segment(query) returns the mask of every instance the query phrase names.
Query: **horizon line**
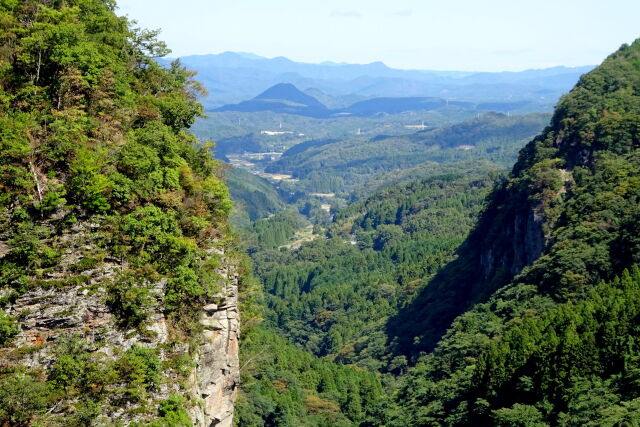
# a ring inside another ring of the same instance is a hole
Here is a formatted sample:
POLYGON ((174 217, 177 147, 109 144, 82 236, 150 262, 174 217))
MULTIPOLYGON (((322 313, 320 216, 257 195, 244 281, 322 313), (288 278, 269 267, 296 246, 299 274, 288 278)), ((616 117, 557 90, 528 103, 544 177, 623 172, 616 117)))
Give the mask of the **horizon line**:
POLYGON ((325 60, 318 62, 314 62, 300 61, 281 55, 270 57, 257 54, 252 52, 234 51, 223 51, 215 53, 199 53, 176 56, 167 56, 165 59, 175 60, 190 57, 196 57, 217 56, 225 54, 232 54, 241 56, 246 55, 244 58, 250 60, 256 60, 260 59, 267 60, 284 59, 295 63, 308 65, 347 66, 367 66, 380 64, 391 70, 402 71, 429 72, 435 72, 470 73, 474 74, 485 73, 517 73, 531 71, 542 71, 556 68, 575 69, 592 67, 596 67, 598 64, 589 64, 570 66, 561 64, 546 67, 532 68, 525 68, 517 70, 500 70, 488 71, 451 69, 421 68, 398 68, 387 65, 384 61, 380 60, 367 63, 338 62, 330 60, 325 60))

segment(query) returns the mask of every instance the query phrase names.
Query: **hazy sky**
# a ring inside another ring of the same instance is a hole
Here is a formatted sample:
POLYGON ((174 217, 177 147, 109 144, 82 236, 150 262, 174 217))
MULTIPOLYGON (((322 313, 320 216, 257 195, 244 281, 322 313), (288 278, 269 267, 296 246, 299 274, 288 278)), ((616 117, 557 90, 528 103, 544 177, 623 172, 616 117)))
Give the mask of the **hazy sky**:
POLYGON ((318 62, 329 60, 339 62, 366 63, 380 60, 395 68, 490 71, 598 64, 610 53, 625 42, 629 43, 640 36, 640 0, 340 0, 119 0, 120 12, 136 20, 145 28, 162 28, 162 37, 177 56, 235 51, 250 52, 269 57, 284 56, 297 61, 318 62))

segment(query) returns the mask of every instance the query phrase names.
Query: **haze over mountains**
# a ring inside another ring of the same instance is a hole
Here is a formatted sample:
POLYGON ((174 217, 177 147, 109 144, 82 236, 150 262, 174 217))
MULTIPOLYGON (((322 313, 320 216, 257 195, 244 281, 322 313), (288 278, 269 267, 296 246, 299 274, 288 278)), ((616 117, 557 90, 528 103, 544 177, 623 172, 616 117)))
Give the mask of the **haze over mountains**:
POLYGON ((226 52, 221 54, 189 56, 179 58, 184 66, 198 72, 198 78, 210 93, 204 101, 206 109, 210 110, 229 104, 238 103, 255 97, 271 87, 280 83, 291 83, 301 90, 312 94, 330 108, 346 107, 360 100, 376 97, 437 97, 450 100, 480 103, 525 101, 535 105, 531 110, 550 110, 560 96, 571 88, 582 74, 592 69, 592 66, 574 67, 557 67, 539 70, 528 70, 520 72, 488 72, 409 70, 392 69, 381 62, 366 64, 351 64, 327 62, 316 64, 295 62, 283 57, 267 58, 245 53, 226 52))

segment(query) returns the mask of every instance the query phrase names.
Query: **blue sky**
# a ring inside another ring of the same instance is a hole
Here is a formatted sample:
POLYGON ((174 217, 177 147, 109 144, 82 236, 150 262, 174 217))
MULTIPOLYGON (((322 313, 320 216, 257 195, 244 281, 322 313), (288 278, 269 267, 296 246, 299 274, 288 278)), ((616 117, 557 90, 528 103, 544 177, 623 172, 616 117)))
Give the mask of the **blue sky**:
POLYGON ((322 1, 286 0, 119 0, 120 13, 137 20, 143 28, 162 28, 162 37, 177 56, 235 51, 250 52, 269 57, 284 56, 297 61, 312 62, 330 61, 357 63, 381 61, 395 68, 481 71, 519 70, 564 65, 570 66, 597 64, 624 42, 629 43, 640 36, 640 0, 397 0, 384 2, 377 0, 326 0, 322 1))

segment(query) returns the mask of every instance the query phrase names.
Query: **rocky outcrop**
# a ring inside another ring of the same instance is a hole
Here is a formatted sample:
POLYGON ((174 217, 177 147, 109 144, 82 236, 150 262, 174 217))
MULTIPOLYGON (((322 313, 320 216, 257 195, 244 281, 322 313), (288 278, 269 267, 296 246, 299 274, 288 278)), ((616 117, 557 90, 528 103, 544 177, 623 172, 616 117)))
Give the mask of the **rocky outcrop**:
POLYGON ((564 169, 558 169, 553 171, 561 181, 562 185, 555 191, 547 193, 546 198, 539 197, 537 202, 532 201, 528 194, 518 191, 501 191, 496 198, 497 202, 489 207, 491 215, 486 215, 484 220, 500 220, 480 230, 475 237, 479 255, 479 264, 483 281, 489 283, 496 280, 490 287, 490 293, 504 285, 514 277, 521 273, 525 267, 532 265, 543 253, 550 240, 549 230, 557 220, 559 209, 549 209, 551 203, 560 204, 567 193, 567 188, 574 182, 571 171, 564 169))
MULTIPOLYGON (((226 280, 220 296, 220 304, 211 303, 203 307, 200 322, 204 329, 198 347, 196 359, 197 366, 194 370, 191 381, 197 394, 203 401, 203 405, 193 411, 192 419, 196 421, 197 425, 227 427, 233 426, 234 406, 239 384, 239 321, 238 298, 238 273, 234 270, 224 269, 220 273, 226 280)), ((228 260, 225 262, 223 257, 223 264, 228 265, 228 260)))
POLYGON ((513 214, 501 227, 500 245, 495 245, 495 240, 489 239, 482 242, 484 247, 478 254, 482 281, 491 281, 500 270, 505 275, 504 282, 510 277, 517 275, 525 267, 532 264, 543 252, 545 243, 543 228, 544 219, 533 209, 524 209, 513 214))
MULTIPOLYGON (((144 332, 123 329, 118 324, 106 301, 108 283, 117 279, 119 273, 129 267, 120 260, 106 256, 100 264, 79 273, 72 270, 86 254, 101 251, 95 239, 100 225, 78 222, 69 232, 58 237, 54 245, 60 249, 62 254, 55 270, 42 272, 36 286, 14 298, 5 308, 6 313, 19 321, 20 331, 12 340, 10 346, 0 350, 0 369, 18 365, 35 370, 50 367, 55 363, 55 344, 62 337, 80 337, 89 344, 89 351, 106 362, 114 359, 133 346, 158 349, 161 361, 165 362, 179 354, 191 355, 194 366, 185 387, 175 377, 167 376, 157 389, 152 391, 144 403, 152 409, 151 417, 156 413, 156 403, 168 398, 173 393, 184 395, 189 403, 187 410, 195 426, 233 426, 234 406, 239 383, 239 342, 238 275, 236 266, 221 249, 210 250, 221 260, 217 273, 221 292, 202 308, 200 323, 203 329, 198 336, 181 344, 172 339, 172 326, 162 310, 162 301, 166 282, 164 278, 150 285, 150 291, 157 304, 150 309, 144 332)), ((107 425, 136 422, 145 423, 150 415, 131 407, 110 409, 100 415, 101 422, 107 425)), ((11 290, 0 290, 0 297, 8 297, 11 290)), ((58 411, 62 414, 67 409, 61 405, 51 413, 58 411)))
POLYGON ((441 269, 420 292, 411 303, 389 322, 388 328, 397 352, 407 354, 433 350, 443 335, 451 326, 452 321, 474 304, 484 301, 498 289, 507 284, 526 267, 532 264, 543 253, 547 240, 544 230, 546 218, 542 215, 544 211, 527 198, 527 194, 504 186, 495 190, 476 227, 459 249, 456 258, 441 269), (412 328, 404 328, 407 323, 412 328))

